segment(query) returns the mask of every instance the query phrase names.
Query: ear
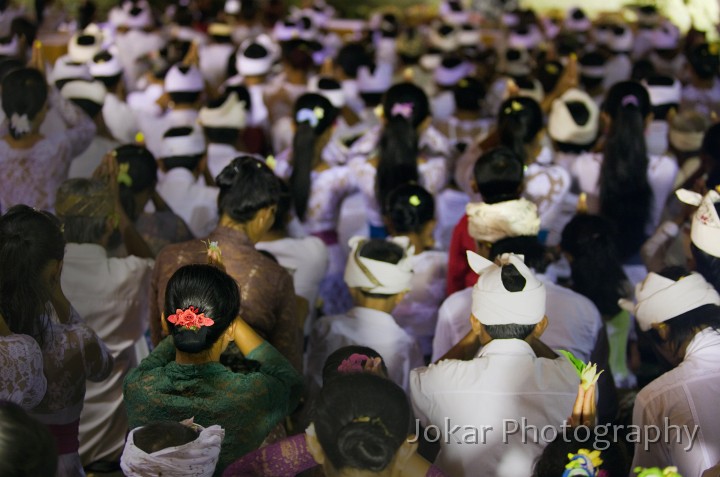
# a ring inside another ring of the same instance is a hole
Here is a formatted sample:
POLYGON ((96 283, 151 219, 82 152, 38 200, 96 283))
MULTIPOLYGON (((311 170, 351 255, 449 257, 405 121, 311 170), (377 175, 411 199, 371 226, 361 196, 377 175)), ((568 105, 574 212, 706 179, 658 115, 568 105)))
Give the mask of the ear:
POLYGON ((164 311, 161 315, 161 324, 163 332, 165 335, 169 335, 170 334, 169 331, 166 319, 166 317, 164 311))
POLYGON ((541 319, 541 321, 536 324, 531 335, 534 337, 539 339, 545 331, 548 325, 548 319, 546 315, 541 319))
POLYGON ((307 447, 309 452, 313 458, 319 465, 323 465, 326 461, 326 457, 324 452, 314 432, 314 424, 311 424, 312 432, 306 432, 305 434, 307 447))
POLYGON ((668 326, 664 323, 652 323, 651 326, 652 329, 656 330, 659 336, 663 341, 667 341, 669 339, 670 335, 670 331, 668 326))
POLYGON ((478 188, 476 180, 473 178, 470 183, 471 189, 473 192, 477 194, 478 192, 478 188))

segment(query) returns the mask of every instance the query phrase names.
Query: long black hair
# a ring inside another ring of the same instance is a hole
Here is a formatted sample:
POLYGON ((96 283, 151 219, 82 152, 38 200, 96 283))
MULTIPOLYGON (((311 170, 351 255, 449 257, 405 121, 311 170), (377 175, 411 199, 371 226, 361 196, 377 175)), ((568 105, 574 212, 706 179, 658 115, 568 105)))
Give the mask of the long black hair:
POLYGON ((9 122, 9 134, 15 139, 19 139, 30 131, 17 130, 17 124, 12 120, 13 116, 21 117, 25 116, 30 121, 34 120, 43 108, 47 100, 48 92, 47 83, 43 75, 38 70, 30 68, 23 68, 9 72, 2 81, 2 107, 9 122))
POLYGON ((424 187, 411 183, 407 183, 399 186, 388 194, 385 206, 384 214, 390 222, 395 233, 402 234, 415 233, 419 234, 427 223, 434 219, 435 213, 435 204, 433 196, 424 187))
POLYGON ((128 144, 119 147, 115 150, 117 163, 123 172, 118 180, 120 200, 122 206, 131 221, 136 221, 138 219, 135 198, 137 194, 154 188, 157 182, 157 166, 155 158, 149 150, 142 146, 128 144))
POLYGON ((245 223, 253 219, 259 210, 278 204, 280 189, 279 180, 265 163, 252 156, 239 156, 223 169, 216 179, 216 183, 219 188, 218 205, 220 214, 224 214, 236 222, 245 223))
POLYGON ((505 100, 501 105, 498 114, 498 131, 501 145, 511 149, 524 163, 528 163, 526 145, 533 142, 543 127, 543 115, 541 107, 534 99, 527 97, 518 97, 505 100))
POLYGON ((405 393, 398 385, 387 379, 375 375, 361 373, 335 377, 328 381, 323 388, 316 402, 315 416, 313 420, 318 440, 325 454, 335 469, 340 470, 349 468, 377 472, 383 471, 390 465, 397 451, 408 435, 411 426, 411 412, 405 393))
POLYGON ((54 439, 45 425, 36 420, 17 404, 6 401, 0 401, 0 452, 0 474, 4 477, 52 477, 56 475, 57 465, 57 453, 54 439))
POLYGON ((58 219, 47 212, 38 211, 25 205, 17 205, 8 210, 0 219, 0 306, 0 311, 12 332, 32 336, 42 347, 47 324, 40 316, 52 314, 51 297, 52 291, 41 275, 51 260, 63 261, 65 243, 58 219))
POLYGON ((376 197, 382 208, 388 193, 402 183, 419 181, 417 162, 419 154, 419 135, 417 129, 430 114, 429 100, 423 90, 414 84, 405 82, 393 85, 385 94, 382 105, 384 117, 386 121, 378 145, 378 159, 376 181, 376 197))
POLYGON ((616 315, 620 310, 618 299, 624 297, 627 279, 622 267, 621 261, 616 249, 616 239, 613 225, 601 216, 580 214, 574 217, 565 227, 562 233, 560 245, 563 251, 571 255, 571 276, 574 290, 590 299, 604 317, 610 318, 616 315))
POLYGON ((240 307, 240 297, 237 284, 229 275, 212 265, 187 265, 179 269, 173 274, 168 283, 165 298, 165 312, 168 328, 173 337, 176 348, 181 351, 188 353, 198 353, 209 350, 228 328, 238 315, 240 307), (191 330, 184 327, 177 326, 169 321, 168 317, 175 314, 177 310, 186 310, 191 307, 197 309, 197 313, 202 313, 208 318, 212 319, 214 323, 209 326, 203 326, 196 330, 191 330))
POLYGON ((616 238, 617 249, 623 261, 637 252, 647 238, 645 229, 651 217, 653 202, 653 193, 647 178, 648 164, 648 156, 644 137, 645 121, 651 111, 650 99, 647 90, 638 82, 626 81, 615 84, 608 92, 603 105, 603 111, 609 115, 612 120, 605 144, 599 182, 600 213, 614 223, 620 233, 616 238))
POLYGON ((327 98, 318 94, 308 93, 299 97, 295 103, 293 114, 296 127, 292 148, 293 154, 293 168, 289 183, 296 214, 301 221, 305 219, 311 187, 311 173, 317 159, 316 154, 321 153, 317 149, 317 141, 333 124, 337 116, 338 111, 327 98))

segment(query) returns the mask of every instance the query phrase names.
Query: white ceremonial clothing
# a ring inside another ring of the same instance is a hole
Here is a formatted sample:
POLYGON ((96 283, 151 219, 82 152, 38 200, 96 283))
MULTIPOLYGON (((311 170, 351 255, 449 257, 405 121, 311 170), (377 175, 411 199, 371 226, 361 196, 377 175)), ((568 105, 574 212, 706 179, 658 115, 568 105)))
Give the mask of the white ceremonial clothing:
POLYGON ((217 43, 203 46, 200 47, 199 54, 199 69, 208 85, 214 88, 219 87, 226 78, 229 59, 235 51, 234 45, 228 44, 217 43))
POLYGON ((276 258, 279 264, 289 272, 293 279, 295 294, 302 297, 307 301, 309 306, 308 315, 305 322, 306 336, 309 332, 316 314, 320 283, 327 272, 329 261, 328 249, 322 240, 313 236, 302 238, 285 238, 273 241, 260 242, 256 243, 255 248, 269 252, 276 258))
POLYGON ((423 426, 436 425, 442 430, 441 449, 434 464, 448 475, 459 477, 478 476, 478 469, 482 469, 482 475, 490 477, 506 477, 510 475, 530 475, 536 458, 542 453, 545 443, 541 438, 535 439, 532 431, 523 434, 522 426, 555 427, 558 431, 572 411, 579 382, 575 367, 564 357, 553 359, 537 358, 529 344, 521 340, 510 339, 492 341, 482 348, 476 358, 470 361, 448 360, 412 371, 410 378, 410 394, 414 413, 423 426), (512 427, 503 420, 517 421, 518 431, 511 434, 512 427), (527 443, 522 443, 523 435, 527 437, 527 443), (460 430, 450 434, 458 425, 460 430))
POLYGON ((128 423, 122 395, 124 377, 138 364, 135 355, 135 344, 144 338, 144 333, 148 328, 150 279, 153 260, 131 256, 124 258, 109 258, 105 249, 101 245, 67 243, 61 279, 64 292, 85 322, 104 342, 114 359, 114 366, 109 378, 100 382, 87 382, 85 400, 80 423, 80 453, 84 466, 96 461, 117 459, 123 449, 128 423))
POLYGON ((322 370, 327 357, 341 347, 352 345, 366 346, 378 351, 387 367, 390 379, 407 391, 409 378, 411 369, 425 365, 417 342, 399 326, 391 315, 377 310, 361 307, 354 307, 343 315, 328 316, 318 319, 313 328, 308 345, 306 373, 310 379, 312 387, 318 389, 322 386, 322 370))
MULTIPOLYGON (((653 206, 651 212, 651 218, 646 227, 646 232, 648 236, 652 235, 658 226, 668 198, 672 192, 675 179, 678 172, 677 162, 669 156, 658 156, 650 155, 649 160, 647 178, 653 193, 653 206)), ((571 175, 578 184, 580 192, 584 192, 589 196, 599 197, 599 181, 603 157, 600 153, 589 153, 578 156, 572 167, 571 175)))
POLYGON ((561 217, 562 207, 571 185, 571 178, 569 173, 559 165, 546 165, 535 162, 527 166, 524 177, 523 197, 534 203, 538 208, 538 213, 541 223, 541 230, 547 231, 548 235, 546 242, 549 246, 559 244, 562 231, 561 217))
POLYGON ((100 136, 95 136, 92 141, 84 152, 74 158, 71 163, 68 174, 68 178, 91 178, 93 173, 100 164, 105 155, 121 145, 118 141, 100 136))
POLYGON ((437 121, 445 121, 452 117, 456 110, 455 98, 452 91, 441 91, 434 97, 430 99, 432 115, 433 119, 437 121))
POLYGON ((217 224, 219 218, 217 203, 219 191, 218 187, 208 186, 202 181, 197 180, 191 171, 182 167, 176 167, 166 172, 156 187, 157 192, 176 214, 184 220, 190 230, 196 238, 203 238, 210 234, 217 224))
POLYGON ((121 100, 114 93, 108 93, 105 97, 102 110, 103 117, 108 128, 113 137, 122 144, 126 144, 135 142, 137 133, 140 131, 135 113, 131 107, 126 102, 121 100))
MULTIPOLYGON (((554 283, 542 274, 536 274, 537 278, 545 284, 546 294, 546 314, 548 318, 548 326, 540 339, 553 350, 567 350, 584 362, 588 362, 594 349, 603 324, 599 311, 589 299, 571 290, 554 283)), ((463 290, 456 292, 446 299, 439 309, 438 318, 433 345, 432 362, 437 361, 465 336, 471 329, 470 319, 472 299, 472 286, 463 290)))
POLYGON ((231 163, 234 158, 235 158, 245 154, 243 153, 232 146, 226 144, 214 143, 209 143, 207 147, 207 166, 210 173, 213 178, 216 178, 225 167, 231 163))
POLYGON ((616 83, 629 80, 631 78, 632 70, 632 62, 627 54, 618 54, 609 59, 605 64, 605 73, 603 83, 603 88, 606 92, 616 83))
POLYGON ((640 390, 637 396, 633 412, 633 426, 658 426, 661 431, 668 429, 669 433, 655 442, 641 442, 637 444, 632 466, 656 467, 676 466, 680 474, 686 477, 700 477, 704 471, 720 462, 720 416, 716 408, 717 397, 720 392, 720 334, 709 328, 696 334, 688 346, 683 361, 674 369, 662 375, 640 390), (698 425, 696 435, 692 435, 698 425), (643 450, 647 444, 649 451, 643 450))
POLYGON ((8 336, 0 336, 0 377, 0 400, 13 402, 28 411, 40 403, 46 393, 47 383, 43 370, 43 355, 37 342, 30 336, 19 334, 12 334, 8 336))
POLYGON ((681 111, 694 111, 711 119, 711 113, 720 114, 720 79, 714 78, 713 85, 710 89, 701 89, 689 84, 684 87, 682 91, 682 96, 680 108, 681 111))
POLYGON ((432 340, 435 332, 438 310, 445 297, 448 256, 447 252, 428 250, 410 257, 413 271, 410 290, 392 312, 395 320, 408 334, 416 339, 424 356, 429 356, 432 351, 432 340))

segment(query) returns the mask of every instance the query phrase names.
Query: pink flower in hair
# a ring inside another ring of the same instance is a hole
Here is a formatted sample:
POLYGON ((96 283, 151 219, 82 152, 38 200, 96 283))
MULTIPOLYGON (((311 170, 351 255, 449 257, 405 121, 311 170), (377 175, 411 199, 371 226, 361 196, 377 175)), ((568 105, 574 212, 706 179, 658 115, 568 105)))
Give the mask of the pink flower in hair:
POLYGON ((342 361, 342 362, 338 368, 338 371, 342 373, 360 373, 364 372, 364 364, 368 361, 370 361, 370 359, 367 355, 355 353, 348 358, 342 361))
POLYGON ((401 116, 408 120, 412 118, 414 106, 412 102, 406 102, 404 103, 395 103, 391 110, 391 116, 401 116))
POLYGON ((202 313, 197 313, 199 310, 191 305, 187 310, 176 309, 176 314, 170 315, 167 319, 167 321, 175 325, 195 331, 204 326, 211 326, 215 323, 211 318, 207 317, 202 313))

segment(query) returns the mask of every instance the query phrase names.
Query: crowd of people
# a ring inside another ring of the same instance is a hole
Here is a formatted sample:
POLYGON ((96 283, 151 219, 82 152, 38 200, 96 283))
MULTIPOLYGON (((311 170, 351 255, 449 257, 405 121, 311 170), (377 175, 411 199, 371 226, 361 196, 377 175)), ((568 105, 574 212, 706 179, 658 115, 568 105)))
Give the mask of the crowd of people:
POLYGON ((39 1, 39 15, 0 1, 0 475, 9 477, 154 476, 400 476, 595 477, 660 476, 711 477, 720 475, 720 419, 713 409, 720 387, 720 61, 718 46, 695 28, 683 33, 652 5, 589 17, 578 7, 558 17, 507 6, 495 15, 474 10, 459 0, 444 0, 437 11, 384 9, 365 20, 342 19, 322 0, 290 8, 279 0, 149 3, 145 0, 124 0, 104 14, 88 0, 73 17, 39 1), (69 30, 66 53, 51 61, 42 31, 69 30))

